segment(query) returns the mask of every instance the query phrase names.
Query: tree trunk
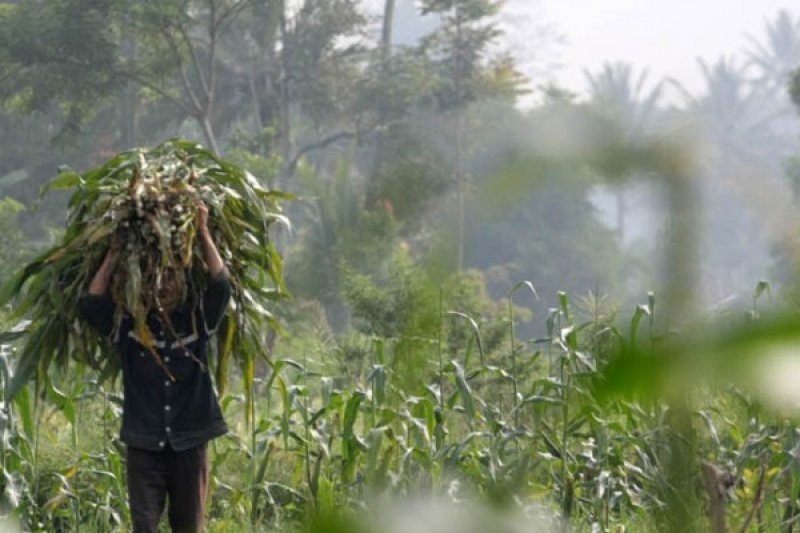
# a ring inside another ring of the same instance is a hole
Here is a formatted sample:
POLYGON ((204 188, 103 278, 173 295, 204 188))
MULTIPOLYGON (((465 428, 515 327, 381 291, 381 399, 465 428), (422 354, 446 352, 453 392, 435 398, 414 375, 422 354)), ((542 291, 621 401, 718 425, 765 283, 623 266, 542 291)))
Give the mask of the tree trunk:
MULTIPOLYGON (((288 42, 289 29, 286 0, 281 0, 278 4, 277 24, 278 36, 275 42, 281 41, 282 45, 278 59, 279 65, 277 78, 279 95, 278 100, 278 115, 279 125, 278 148, 282 161, 281 170, 278 179, 278 185, 281 190, 289 190, 289 181, 294 170, 290 170, 294 157, 291 139, 292 130, 291 115, 291 75, 290 52, 288 42)), ((274 235, 275 247, 280 253, 284 252, 288 245, 287 241, 288 237, 286 229, 283 225, 277 225, 274 235)))
POLYGON ((250 93, 254 125, 259 136, 264 128, 262 117, 262 112, 256 82, 256 77, 252 67, 248 71, 248 86, 250 93))
POLYGON ((463 270, 464 263, 465 233, 465 220, 466 188, 463 159, 463 94, 462 89, 463 79, 461 55, 462 37, 462 23, 460 5, 457 1, 454 6, 456 27, 455 46, 454 54, 455 58, 455 87, 456 91, 455 118, 456 139, 455 144, 455 175, 457 187, 457 268, 459 272, 463 270))
POLYGON ((456 111, 456 120, 455 173, 457 185, 457 241, 458 245, 457 256, 457 268, 459 272, 463 270, 464 266, 465 244, 465 224, 466 194, 466 186, 463 165, 463 113, 460 107, 456 111))
POLYGON ((206 115, 197 119, 201 126, 203 130, 204 135, 208 144, 208 148, 215 153, 219 154, 219 147, 214 133, 212 124, 209 116, 206 115))
POLYGON ((620 185, 616 191, 616 204, 617 230, 620 242, 620 243, 624 243, 625 233, 625 222, 627 206, 625 201, 624 190, 620 185))
POLYGON ((279 17, 279 24, 280 38, 283 44, 280 55, 281 70, 280 81, 279 114, 279 148, 283 163, 283 169, 281 179, 281 188, 286 190, 289 177, 288 172, 288 167, 293 158, 291 142, 291 121, 290 110, 291 100, 289 51, 287 46, 288 26, 285 0, 281 2, 279 17))
MULTIPOLYGON (((378 185, 377 181, 381 171, 381 164, 383 160, 384 140, 382 134, 378 131, 373 135, 372 152, 372 158, 368 175, 368 184, 366 194, 366 206, 369 208, 374 207, 379 200, 378 195, 378 185)), ((380 75, 387 82, 391 76, 390 65, 389 61, 391 58, 395 0, 385 0, 385 5, 383 19, 381 43, 381 56, 380 75)))
POLYGON ((385 67, 388 60, 391 54, 392 41, 394 17, 395 0, 385 0, 385 4, 383 21, 381 45, 382 59, 385 67))
POLYGON ((138 104, 137 87, 131 82, 127 82, 123 97, 125 101, 124 106, 125 113, 124 132, 124 148, 129 149, 135 147, 138 142, 138 104))
POLYGON ((709 497, 711 516, 711 524, 713 533, 727 533, 725 514, 725 507, 727 490, 733 483, 732 476, 709 462, 703 462, 701 468, 709 497))
MULTIPOLYGON (((138 96, 137 85, 131 80, 127 80, 122 96, 123 101, 122 106, 124 115, 123 120, 123 137, 122 141, 125 149, 133 148, 137 144, 138 114, 138 96)), ((132 62, 136 61, 136 43, 133 32, 128 33, 125 29, 126 33, 122 43, 122 55, 132 62)))

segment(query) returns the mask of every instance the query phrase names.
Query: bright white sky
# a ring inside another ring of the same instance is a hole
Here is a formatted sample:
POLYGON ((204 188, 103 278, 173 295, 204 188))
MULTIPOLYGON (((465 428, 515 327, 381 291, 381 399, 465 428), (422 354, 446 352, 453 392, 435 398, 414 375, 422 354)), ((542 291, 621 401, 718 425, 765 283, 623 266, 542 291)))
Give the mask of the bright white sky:
MULTIPOLYGON (((584 69, 597 72, 605 62, 623 61, 633 64, 637 73, 647 67, 652 84, 666 77, 675 78, 692 92, 703 90, 697 59, 701 58, 712 64, 724 56, 744 62, 744 50, 751 46, 748 35, 764 43, 767 21, 773 21, 781 9, 786 9, 794 18, 800 16, 800 0, 506 0, 501 17, 506 33, 504 47, 513 52, 523 70, 534 83, 541 84, 552 76, 562 87, 581 94, 586 88, 584 69), (560 34, 565 42, 553 46, 555 39, 542 35, 543 28, 551 37, 560 34), (557 71, 552 68, 553 64, 561 65, 557 71)), ((436 21, 432 17, 419 18, 418 0, 396 0, 395 41, 407 44, 435 27, 436 21)), ((378 19, 386 0, 363 0, 378 19)))
POLYGON ((697 64, 697 57, 712 63, 722 56, 744 59, 742 50, 750 47, 749 35, 764 43, 766 22, 774 20, 780 9, 786 9, 795 19, 800 13, 800 2, 783 0, 509 0, 509 6, 538 15, 553 25, 566 39, 558 54, 562 68, 555 78, 570 90, 579 91, 585 87, 583 69, 597 71, 605 61, 623 61, 631 63, 639 69, 648 67, 650 80, 656 81, 667 76, 674 77, 692 91, 702 89, 701 76, 697 64))

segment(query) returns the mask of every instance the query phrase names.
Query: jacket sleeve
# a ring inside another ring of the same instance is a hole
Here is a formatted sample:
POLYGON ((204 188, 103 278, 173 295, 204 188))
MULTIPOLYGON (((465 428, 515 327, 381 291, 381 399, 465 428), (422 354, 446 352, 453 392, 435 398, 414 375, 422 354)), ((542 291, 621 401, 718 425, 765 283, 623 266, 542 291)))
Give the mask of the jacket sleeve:
POLYGON ((215 333, 225 314, 227 308, 231 293, 230 283, 225 272, 210 278, 202 300, 202 313, 203 325, 205 334, 209 337, 215 333))
POLYGON ((84 294, 81 298, 79 304, 79 311, 83 319, 87 321, 100 335, 107 337, 111 335, 113 328, 115 308, 114 304, 111 298, 106 295, 100 296, 89 294, 84 294))

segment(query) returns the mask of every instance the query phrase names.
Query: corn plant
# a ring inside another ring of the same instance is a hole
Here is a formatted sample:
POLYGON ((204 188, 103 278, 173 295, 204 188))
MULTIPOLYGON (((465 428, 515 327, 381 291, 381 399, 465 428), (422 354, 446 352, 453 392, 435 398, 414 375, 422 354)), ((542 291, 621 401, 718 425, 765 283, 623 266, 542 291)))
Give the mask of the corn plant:
MULTIPOLYGON (((496 351, 487 350, 485 319, 439 304, 440 327, 430 329, 435 336, 409 339, 368 336, 355 342, 367 367, 354 373, 352 366, 330 364, 348 349, 342 345, 321 343, 313 352, 278 343, 271 365, 253 365, 252 405, 243 394, 224 393, 221 403, 234 432, 212 443, 209 531, 337 531, 337 527, 373 532, 365 521, 388 498, 439 497, 461 507, 478 500, 505 513, 544 513, 552 531, 656 531, 665 526, 658 517, 674 511, 670 497, 671 407, 656 395, 612 393, 616 364, 631 352, 665 349, 669 340, 659 333, 652 293, 623 322, 600 310, 601 300, 595 294, 577 306, 562 293, 545 320, 546 337, 510 342, 496 351), (413 345, 430 360, 418 389, 410 389, 400 374, 402 359, 413 345)), ((35 387, 24 387, 11 404, 3 443, 4 493, 30 530, 75 529, 108 531, 128 527, 123 478, 124 452, 110 435, 119 415, 118 396, 90 373, 76 368, 67 374, 51 371, 35 395, 35 387), (59 439, 75 448, 54 463, 43 454, 42 439, 59 439), (84 429, 93 412, 102 413, 104 440, 91 439, 84 429), (55 416, 66 421, 65 429, 54 437, 48 428, 55 416)), ((738 386, 710 386, 696 390, 687 424, 695 433, 698 468, 690 496, 705 513, 691 516, 697 527, 717 532, 720 523, 728 530, 796 530, 798 433, 792 420, 766 409, 750 391, 738 386), (703 474, 722 487, 715 501, 703 474)), ((6 348, 6 375, 12 374, 13 360, 6 348)), ((512 307, 505 331, 511 331, 516 315, 512 307)))

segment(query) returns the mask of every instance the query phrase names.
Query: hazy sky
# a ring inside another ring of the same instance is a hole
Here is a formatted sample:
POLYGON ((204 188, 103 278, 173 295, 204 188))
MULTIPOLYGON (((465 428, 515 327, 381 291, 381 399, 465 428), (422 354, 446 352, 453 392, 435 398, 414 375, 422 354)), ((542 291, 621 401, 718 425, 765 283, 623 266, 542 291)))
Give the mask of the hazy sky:
POLYGON ((540 15, 558 29, 566 37, 566 43, 557 49, 562 68, 556 79, 573 90, 584 87, 583 69, 597 70, 604 61, 627 61, 639 67, 648 67, 653 81, 668 75, 676 78, 691 89, 701 89, 701 79, 696 59, 701 58, 712 63, 722 56, 744 58, 742 50, 750 46, 747 34, 764 42, 766 21, 774 19, 780 9, 786 9, 796 18, 800 13, 800 2, 783 0, 510 0, 509 4, 540 15))
MULTIPOLYGON (((543 74, 553 77, 564 87, 574 92, 585 91, 584 68, 595 72, 607 61, 622 61, 631 63, 639 69, 648 67, 650 80, 654 82, 669 76, 675 78, 692 91, 702 90, 701 75, 696 61, 699 57, 712 64, 723 55, 744 62, 744 50, 750 47, 749 35, 764 42, 766 22, 774 20, 780 10, 785 8, 795 18, 800 16, 800 0, 506 0, 502 16, 506 33, 504 46, 513 51, 523 70, 536 84, 544 81, 543 74), (556 33, 563 37, 563 43, 555 44, 556 33), (554 63, 561 67, 557 70, 551 68, 554 63)), ((409 44, 435 27, 437 23, 435 17, 420 17, 416 0, 396 0, 395 43, 409 44)), ((386 0, 363 0, 379 18, 386 0)))

